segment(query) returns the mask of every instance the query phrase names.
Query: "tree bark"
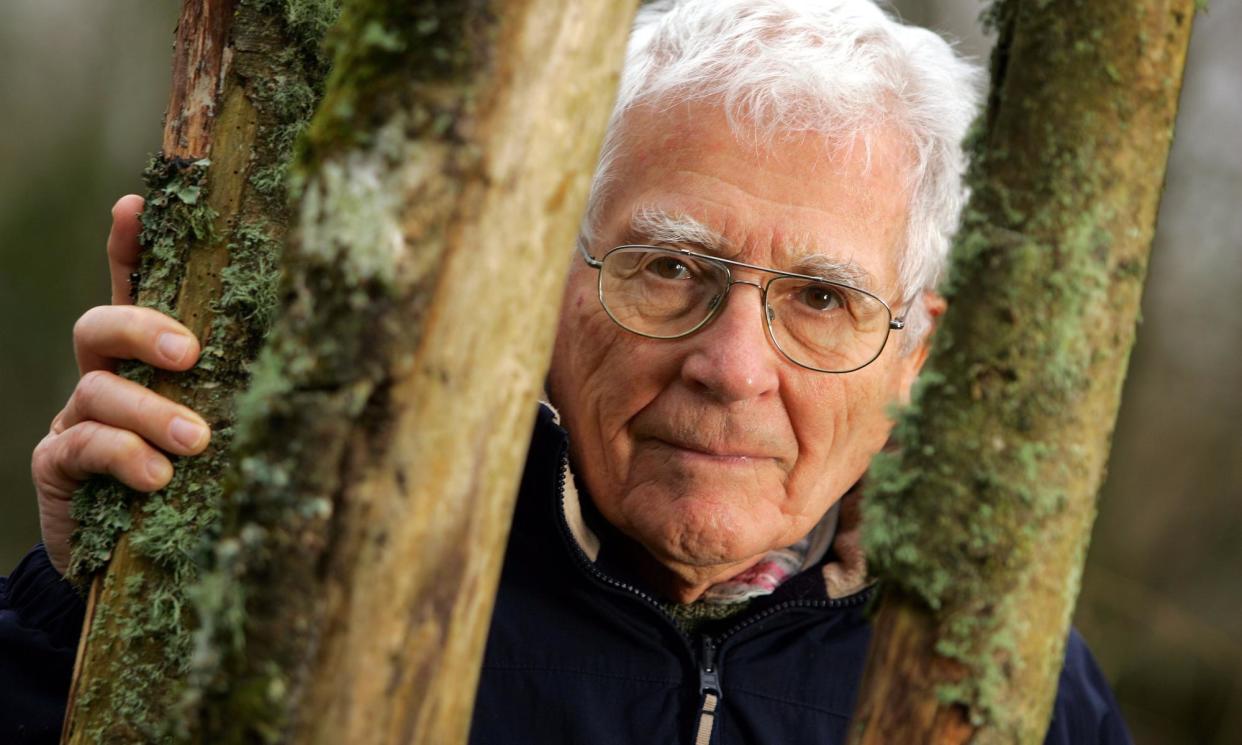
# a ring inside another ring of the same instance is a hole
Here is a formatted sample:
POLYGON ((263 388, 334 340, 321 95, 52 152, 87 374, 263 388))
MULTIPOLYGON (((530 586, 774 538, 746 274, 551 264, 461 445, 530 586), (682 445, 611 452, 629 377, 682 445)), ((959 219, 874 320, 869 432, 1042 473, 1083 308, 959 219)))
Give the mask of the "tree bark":
POLYGON ((302 190, 297 235, 285 260, 287 304, 257 365, 237 431, 238 482, 227 505, 226 529, 198 591, 203 615, 193 685, 205 742, 452 743, 465 741, 511 510, 551 344, 564 277, 615 84, 634 2, 550 0, 472 0, 453 4, 359 0, 346 4, 335 38, 334 70, 303 147, 297 178, 302 190))
POLYGON ((867 556, 885 585, 852 734, 853 743, 1040 743, 1045 736, 1080 578, 1135 326, 1196 2, 1192 0, 1141 0, 1137 3, 1004 0, 988 11, 999 32, 988 111, 974 136, 970 202, 957 240, 947 292, 950 304, 913 403, 894 430, 901 452, 877 457, 869 476, 864 521, 867 556))
POLYGON ((64 743, 167 742, 176 726, 171 713, 190 663, 190 600, 186 590, 196 574, 195 550, 219 520, 220 485, 232 430, 234 394, 242 388, 277 304, 278 269, 288 218, 284 175, 293 142, 314 108, 326 69, 318 41, 334 13, 330 1, 308 10, 308 4, 250 0, 184 0, 176 35, 172 89, 160 154, 153 159, 145 175, 149 189, 140 238, 145 248, 137 302, 179 318, 204 344, 199 364, 184 375, 163 374, 139 363, 123 366, 122 373, 199 412, 214 429, 213 443, 204 455, 177 461, 174 482, 154 495, 136 495, 113 480, 93 480, 74 496, 74 513, 82 525, 75 537, 70 577, 90 586, 87 612, 62 739, 64 743))

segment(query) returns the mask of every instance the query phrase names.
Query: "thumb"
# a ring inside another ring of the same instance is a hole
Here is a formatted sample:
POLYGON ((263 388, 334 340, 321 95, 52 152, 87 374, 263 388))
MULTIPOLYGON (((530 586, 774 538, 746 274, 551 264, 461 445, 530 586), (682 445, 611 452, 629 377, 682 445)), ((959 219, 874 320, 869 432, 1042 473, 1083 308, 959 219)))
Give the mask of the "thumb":
POLYGON ((131 194, 123 197, 116 202, 112 209, 112 224, 107 243, 107 249, 112 293, 111 304, 132 304, 130 276, 139 270, 141 248, 137 239, 141 228, 139 218, 145 203, 142 197, 131 194))

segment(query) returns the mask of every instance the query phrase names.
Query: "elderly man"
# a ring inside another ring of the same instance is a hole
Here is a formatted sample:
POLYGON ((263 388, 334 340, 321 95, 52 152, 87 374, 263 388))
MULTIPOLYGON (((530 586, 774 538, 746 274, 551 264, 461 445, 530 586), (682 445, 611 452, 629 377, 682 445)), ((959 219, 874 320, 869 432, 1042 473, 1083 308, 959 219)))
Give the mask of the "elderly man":
MULTIPOLYGON (((866 0, 688 0, 648 4, 640 13, 565 296, 544 408, 535 427, 492 623, 472 728, 475 743, 836 743, 844 741, 869 638, 863 608, 872 594, 857 540, 856 486, 889 434, 888 406, 905 399, 926 355, 929 332, 945 304, 934 292, 960 205, 961 139, 975 110, 978 74, 934 34, 898 24, 866 0)), ((78 356, 87 374, 33 457, 45 541, 0 588, 0 644, 25 654, 22 691, 6 665, 4 710, 50 732, 59 724, 81 603, 58 575, 67 564, 67 498, 86 474, 106 471, 139 490, 158 489, 172 474, 166 454, 201 452, 209 435, 199 416, 107 372, 116 358, 138 358, 175 371, 194 364, 198 344, 180 324, 151 310, 109 306, 88 311, 74 330, 78 356), (18 695, 36 714, 14 712, 18 695)), ((1110 693, 1080 639, 1071 636, 1048 743, 1128 742, 1110 693)), ((109 249, 117 288, 136 252, 136 197, 118 202, 109 249)))

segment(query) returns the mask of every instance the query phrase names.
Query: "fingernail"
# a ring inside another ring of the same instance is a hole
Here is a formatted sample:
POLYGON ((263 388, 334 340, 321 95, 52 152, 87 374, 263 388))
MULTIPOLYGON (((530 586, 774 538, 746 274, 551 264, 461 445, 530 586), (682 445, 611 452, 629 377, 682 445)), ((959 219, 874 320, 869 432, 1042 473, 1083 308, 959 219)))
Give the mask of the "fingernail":
POLYGON ((173 439, 187 449, 193 449, 200 443, 206 433, 203 426, 181 417, 177 417, 172 420, 170 427, 170 433, 173 439))
POLYGON ((153 456, 146 462, 146 469, 151 479, 157 483, 162 484, 171 478, 171 465, 167 460, 160 456, 153 456))
POLYGON ((157 348, 162 355, 171 362, 180 363, 185 357, 191 346, 191 340, 184 335, 172 333, 163 333, 157 339, 157 348))

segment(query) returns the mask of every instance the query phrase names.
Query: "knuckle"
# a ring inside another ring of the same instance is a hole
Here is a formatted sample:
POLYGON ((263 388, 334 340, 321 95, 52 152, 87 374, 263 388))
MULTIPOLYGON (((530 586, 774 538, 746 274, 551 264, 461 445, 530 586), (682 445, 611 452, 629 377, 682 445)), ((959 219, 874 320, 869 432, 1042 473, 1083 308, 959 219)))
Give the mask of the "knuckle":
POLYGON ((74 439, 66 444, 62 450, 63 458, 72 459, 74 463, 91 472, 104 472, 117 453, 120 443, 117 436, 121 432, 93 421, 80 422, 69 431, 76 433, 74 439))
POLYGON ((49 451, 53 445, 55 435, 49 434, 43 438, 36 445, 32 452, 31 461, 31 469, 37 480, 39 479, 40 475, 46 473, 49 469, 49 451))
POLYGON ((104 427, 97 425, 85 428, 81 437, 83 445, 76 453, 83 470, 94 473, 109 473, 117 475, 131 471, 134 463, 144 461, 146 446, 142 438, 130 431, 104 427))
POLYGON ((142 389, 137 394, 132 404, 132 410, 136 421, 144 427, 151 428, 166 424, 177 414, 177 406, 168 399, 146 389, 142 389))
POLYGON ((149 314, 154 312, 139 306, 129 305, 115 305, 109 307, 108 311, 119 333, 130 343, 139 338, 144 326, 150 325, 149 314))
POLYGON ((129 463, 144 457, 146 453, 147 447, 141 437, 132 432, 124 430, 115 430, 113 446, 114 458, 129 463))
POLYGON ((86 373, 80 379, 73 395, 74 403, 81 411, 94 411, 101 398, 105 396, 112 374, 102 370, 95 370, 86 373))
POLYGON ((127 406, 137 422, 147 422, 153 419, 161 418, 164 413, 160 404, 165 399, 147 389, 132 392, 135 394, 128 397, 133 399, 127 402, 127 406))
POLYGON ((73 338, 75 342, 81 344, 90 337, 93 329, 100 322, 100 317, 103 313, 104 306, 95 306, 84 312, 75 322, 73 328, 73 338))
POLYGON ((99 433, 101 425, 92 421, 85 421, 77 424, 65 431, 60 442, 60 451, 74 454, 79 458, 90 449, 91 444, 99 433))

